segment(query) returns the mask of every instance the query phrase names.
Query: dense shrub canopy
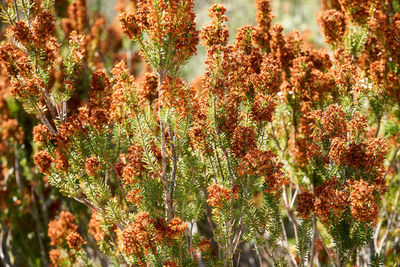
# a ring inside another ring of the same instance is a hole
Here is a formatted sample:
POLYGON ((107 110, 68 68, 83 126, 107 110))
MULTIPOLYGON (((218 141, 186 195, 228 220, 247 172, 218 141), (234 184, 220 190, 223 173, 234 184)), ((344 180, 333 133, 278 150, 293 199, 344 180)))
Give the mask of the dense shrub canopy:
POLYGON ((229 32, 227 8, 219 3, 209 7, 209 24, 200 28, 196 23, 194 0, 155 0, 119 1, 116 10, 118 15, 111 24, 101 13, 90 11, 86 0, 64 1, 17 0, 1 2, 2 19, 7 23, 0 47, 1 78, 0 93, 1 223, 1 260, 5 266, 279 266, 393 266, 400 261, 400 224, 398 159, 400 128, 400 4, 396 1, 372 1, 324 0, 317 21, 326 42, 323 48, 307 39, 300 31, 286 32, 282 26, 274 22, 270 0, 255 0, 256 24, 239 27, 235 33, 229 32), (204 74, 188 82, 183 69, 201 46, 206 50, 204 74))

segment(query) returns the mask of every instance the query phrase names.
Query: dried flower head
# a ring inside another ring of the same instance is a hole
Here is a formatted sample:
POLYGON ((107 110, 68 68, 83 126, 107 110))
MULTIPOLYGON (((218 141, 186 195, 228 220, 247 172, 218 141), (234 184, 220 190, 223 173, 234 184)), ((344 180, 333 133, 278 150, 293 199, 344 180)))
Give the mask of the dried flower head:
POLYGON ((35 126, 33 130, 33 141, 36 142, 42 143, 44 144, 50 139, 51 135, 46 126, 42 124, 39 124, 35 126))
POLYGON ((271 24, 273 17, 271 13, 270 2, 270 0, 255 0, 256 8, 256 16, 257 26, 255 34, 255 41, 260 47, 269 49, 270 34, 270 30, 271 24))
POLYGON ((70 248, 74 250, 79 250, 82 245, 86 244, 86 242, 85 242, 80 234, 76 232, 71 232, 66 238, 67 243, 70 248))
POLYGON ((379 210, 378 206, 375 200, 374 193, 375 188, 373 185, 369 185, 368 183, 361 179, 360 181, 352 180, 354 181, 349 181, 349 189, 351 190, 349 198, 349 202, 351 214, 355 219, 361 222, 371 222, 376 224, 378 218, 379 210))
POLYGON ((223 23, 229 19, 225 16, 226 8, 222 5, 215 4, 210 7, 209 11, 209 15, 212 19, 211 24, 207 25, 202 28, 201 33, 202 44, 206 46, 208 49, 214 46, 226 46, 229 35, 229 31, 226 25, 223 23))
POLYGON ((51 164, 54 162, 54 158, 46 151, 42 150, 42 151, 37 152, 34 157, 34 161, 35 163, 38 167, 40 172, 45 174, 49 173, 51 166, 51 164))
POLYGON ((51 243, 50 244, 54 246, 63 244, 62 243, 64 238, 65 238, 71 233, 76 231, 78 227, 75 225, 74 221, 75 217, 69 212, 65 211, 61 211, 63 212, 60 212, 59 217, 57 220, 53 220, 49 222, 48 229, 48 235, 51 241, 51 243))
POLYGON ((345 17, 342 12, 335 9, 327 10, 321 12, 318 17, 319 24, 320 24, 327 43, 334 46, 341 43, 345 35, 346 28, 345 17))
POLYGON ((310 216, 313 210, 314 206, 314 196, 311 192, 305 191, 304 191, 298 195, 297 200, 297 212, 299 213, 299 217, 306 219, 310 216))
POLYGON ((99 160, 96 156, 92 156, 94 157, 87 158, 85 161, 85 169, 87 173, 91 176, 95 176, 101 169, 100 161, 99 160))
POLYGON ((58 263, 61 256, 61 254, 60 250, 56 249, 51 249, 49 252, 49 257, 51 262, 54 266, 58 266, 58 263))
POLYGON ((100 216, 96 213, 92 211, 91 220, 90 218, 89 225, 88 223, 89 228, 88 232, 93 236, 96 241, 101 241, 104 239, 105 233, 101 227, 100 222, 100 216))
POLYGON ((211 184, 207 189, 209 194, 208 197, 207 202, 210 206, 220 208, 224 205, 231 199, 232 199, 232 191, 227 189, 220 185, 216 184, 211 184))

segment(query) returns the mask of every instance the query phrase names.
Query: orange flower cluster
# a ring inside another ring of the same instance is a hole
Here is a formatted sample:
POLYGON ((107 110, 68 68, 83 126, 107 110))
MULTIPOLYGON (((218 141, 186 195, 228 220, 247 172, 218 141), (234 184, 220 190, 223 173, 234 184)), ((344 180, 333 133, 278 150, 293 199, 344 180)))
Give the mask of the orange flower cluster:
POLYGON ((60 250, 56 249, 52 249, 49 251, 49 255, 50 261, 54 266, 58 266, 58 263, 60 259, 61 255, 61 254, 60 250))
POLYGON ((321 26, 325 39, 328 44, 334 45, 338 43, 341 43, 345 35, 346 27, 345 21, 345 17, 343 13, 335 9, 323 11, 319 14, 318 20, 321 26))
POLYGON ((252 149, 242 158, 240 163, 237 168, 237 173, 242 176, 249 176, 258 178, 262 178, 265 180, 267 188, 266 191, 271 193, 274 192, 279 192, 283 184, 286 184, 288 181, 284 177, 283 173, 281 170, 283 164, 277 161, 276 155, 270 151, 262 151, 258 149, 252 149))
POLYGON ((318 103, 323 101, 328 93, 334 88, 334 80, 331 71, 332 63, 328 54, 322 51, 316 50, 310 50, 306 52, 306 56, 301 56, 294 59, 292 65, 290 82, 293 86, 291 89, 295 94, 299 96, 302 101, 310 101, 313 103, 318 103))
POLYGON ((88 224, 89 229, 88 232, 93 236, 96 241, 101 241, 104 239, 105 233, 101 227, 100 222, 100 216, 96 213, 92 211, 91 219, 90 220, 88 224))
POLYGON ((110 115, 108 111, 110 109, 111 101, 111 82, 103 71, 97 71, 92 74, 89 95, 90 99, 88 119, 90 124, 99 130, 101 129, 110 122, 110 115))
POLYGON ((8 119, 2 120, 0 126, 0 140, 3 140, 4 142, 8 142, 12 141, 21 143, 24 138, 24 134, 21 128, 18 124, 18 120, 9 118, 8 119))
POLYGON ((298 208, 299 216, 305 218, 309 217, 311 210, 323 223, 328 223, 333 220, 342 218, 343 214, 347 212, 357 221, 368 223, 375 223, 379 212, 376 195, 383 195, 386 191, 387 187, 384 180, 384 162, 387 150, 385 143, 381 138, 371 138, 367 139, 366 132, 367 120, 365 116, 357 113, 351 116, 347 114, 339 107, 335 105, 330 105, 324 111, 318 110, 309 113, 309 125, 313 131, 311 137, 313 143, 312 150, 306 154, 320 165, 329 165, 336 164, 339 168, 340 175, 334 177, 315 188, 314 194, 307 192, 301 193, 298 198, 298 208))
POLYGON ((207 96, 204 91, 202 91, 195 94, 192 98, 191 105, 192 103, 192 115, 194 119, 193 125, 189 132, 190 139, 190 143, 195 150, 200 151, 206 152, 210 152, 210 148, 207 142, 207 138, 209 135, 210 130, 207 121, 207 111, 208 105, 207 96))
POLYGON ((66 211, 62 211, 61 213, 60 211, 59 217, 57 220, 53 220, 49 222, 48 229, 48 235, 50 239, 52 247, 53 246, 61 246, 65 238, 72 233, 76 232, 78 228, 78 227, 74 222, 75 218, 70 212, 66 211))
POLYGON ((68 118, 67 122, 63 123, 60 127, 58 132, 55 138, 58 149, 68 151, 69 147, 68 147, 74 139, 74 137, 81 136, 85 135, 88 131, 87 127, 89 118, 89 109, 86 107, 82 107, 78 109, 79 113, 73 115, 68 118))
POLYGON ((142 84, 140 90, 138 90, 138 96, 140 104, 141 106, 145 103, 152 105, 157 98, 158 100, 158 76, 154 73, 146 73, 144 77, 143 76, 142 84))
POLYGON ((125 157, 126 165, 123 169, 122 174, 122 179, 128 184, 135 184, 136 179, 146 173, 146 169, 145 164, 142 160, 143 152, 143 148, 135 144, 132 144, 128 150, 128 154, 125 157))
POLYGON ((83 239, 79 233, 75 232, 71 232, 66 238, 67 243, 70 248, 74 250, 79 250, 82 245, 86 244, 86 243, 83 239))
POLYGON ((210 246, 210 241, 212 241, 206 238, 204 238, 199 242, 198 247, 198 249, 203 252, 207 252, 209 250, 210 246))
POLYGON ((298 216, 305 219, 308 219, 314 208, 314 195, 310 192, 306 191, 302 191, 297 197, 297 208, 298 216))
POLYGON ((235 130, 233 134, 234 134, 233 138, 232 149, 234 153, 237 158, 241 158, 245 156, 247 152, 257 147, 254 130, 250 127, 238 126, 235 130))
POLYGON ((20 50, 11 44, 7 43, 4 43, 4 44, 0 46, 0 62, 2 66, 6 69, 9 75, 14 75, 12 76, 21 75, 28 75, 28 74, 31 69, 27 55, 25 54, 20 50))
POLYGON ((371 9, 372 8, 374 7, 375 3, 380 1, 368 0, 363 0, 355 2, 350 0, 339 0, 340 3, 342 8, 351 19, 357 22, 364 22, 368 20, 371 9))
POLYGON ((142 193, 141 190, 137 189, 132 189, 134 190, 131 190, 127 193, 126 198, 127 201, 132 203, 136 205, 138 205, 143 202, 143 198, 141 194, 142 193))
POLYGON ((312 139, 314 142, 313 150, 308 155, 311 157, 322 157, 324 162, 331 160, 338 165, 350 167, 354 170, 361 171, 361 175, 370 176, 369 180, 377 184, 379 189, 384 193, 387 189, 383 182, 384 162, 387 150, 385 142, 381 139, 377 138, 371 138, 366 140, 366 118, 359 114, 354 115, 350 120, 347 115, 339 106, 331 105, 323 111, 319 110, 312 112, 311 116, 314 120, 310 124, 313 130, 312 139))
POLYGON ((176 262, 174 261, 166 261, 168 262, 164 262, 162 266, 165 267, 177 267, 178 266, 176 262))
POLYGON ((261 66, 259 75, 252 75, 252 83, 259 93, 270 94, 276 94, 279 90, 282 83, 282 70, 279 61, 270 56, 263 59, 261 66))
POLYGON ((347 199, 347 195, 342 189, 340 183, 335 176, 320 186, 315 189, 315 193, 314 212, 317 217, 324 223, 328 223, 332 218, 336 218, 336 220, 340 220, 341 217, 345 211, 348 204, 347 199))
POLYGON ((271 37, 269 32, 270 30, 271 24, 273 17, 271 14, 270 4, 270 0, 255 0, 256 8, 256 16, 257 26, 255 34, 255 40, 256 44, 262 48, 270 49, 269 48, 269 42, 271 37))
POLYGON ((33 130, 33 141, 36 142, 45 144, 50 139, 48 138, 52 136, 51 135, 46 126, 42 124, 39 124, 35 126, 33 130))
POLYGON ((361 222, 372 222, 376 224, 378 217, 379 213, 379 209, 374 195, 375 191, 375 185, 370 185, 366 182, 362 180, 358 181, 353 180, 349 182, 349 189, 351 190, 349 198, 351 215, 357 220, 361 222))
POLYGON ((375 198, 376 190, 375 185, 370 185, 362 179, 359 181, 353 180, 349 180, 345 187, 338 181, 336 177, 334 177, 315 189, 314 195, 311 192, 305 191, 298 195, 297 204, 298 204, 297 211, 302 218, 308 218, 312 212, 325 224, 334 223, 334 221, 342 219, 345 212, 349 212, 354 219, 360 222, 371 223, 375 224, 377 220, 379 212, 379 208, 375 198))
POLYGON ((59 45, 55 36, 55 19, 53 15, 46 10, 37 9, 30 23, 21 20, 15 19, 11 28, 11 33, 17 44, 5 43, 0 47, 0 62, 7 70, 12 79, 11 90, 13 95, 20 100, 24 101, 28 99, 38 101, 41 94, 47 89, 48 85, 40 75, 32 69, 38 68, 37 63, 28 60, 28 56, 33 54, 40 55, 41 61, 41 70, 48 72, 52 75, 54 74, 54 64, 59 53, 59 45))
POLYGON ((335 138, 335 137, 344 138, 346 137, 347 129, 347 125, 345 120, 346 114, 339 106, 335 105, 330 105, 324 111, 318 110, 312 112, 311 116, 314 121, 312 138, 315 140, 323 140, 335 138))
POLYGON ((88 158, 85 161, 85 171, 91 176, 95 176, 101 169, 101 167, 99 159, 95 156, 88 158))
POLYGON ((156 220, 152 219, 148 213, 144 212, 140 212, 136 214, 134 221, 126 228, 122 231, 122 242, 124 247, 124 251, 129 255, 135 255, 138 259, 140 263, 150 252, 154 254, 157 250, 156 245, 162 243, 165 239, 170 240, 181 237, 187 227, 187 223, 183 223, 181 219, 177 218, 172 219, 166 227, 163 219, 156 220))
POLYGON ((299 194, 297 202, 298 206, 297 209, 299 216, 303 218, 308 218, 312 212, 325 224, 331 222, 331 219, 339 220, 345 211, 348 204, 346 192, 341 191, 341 186, 339 182, 335 176, 322 185, 316 188, 314 194, 310 193, 312 192, 304 191, 299 194))
MULTIPOLYGON (((185 0, 169 1, 163 0, 156 2, 149 0, 139 0, 135 11, 126 12, 121 15, 120 19, 122 30, 130 39, 134 38, 140 40, 142 33, 147 33, 151 42, 160 47, 168 47, 166 53, 168 54, 173 53, 173 57, 172 61, 178 66, 182 65, 186 59, 196 53, 196 46, 199 40, 195 22, 194 21, 195 15, 193 11, 194 3, 192 0, 185 0)), ((150 58, 147 58, 150 64, 152 62, 150 58)))
POLYGON ((128 227, 123 230, 122 235, 122 242, 124 246, 124 250, 127 255, 135 255, 139 260, 145 255, 149 253, 149 250, 156 250, 155 245, 154 238, 152 235, 151 226, 155 223, 148 213, 143 212, 139 212, 135 217, 135 221, 131 223, 128 227))
POLYGON ((75 0, 68 6, 67 10, 67 14, 68 16, 63 21, 63 25, 64 31, 68 34, 72 32, 72 31, 76 31, 79 33, 84 33, 87 27, 88 23, 89 22, 87 17, 88 11, 86 0, 75 0))
POLYGON ((270 96, 265 97, 261 95, 257 95, 251 108, 251 115, 253 120, 258 123, 271 122, 272 120, 272 116, 275 110, 276 104, 276 103, 272 97, 270 96))
MULTIPOLYGON (((381 97, 392 99, 396 101, 400 98, 400 94, 398 88, 400 88, 400 80, 398 76, 397 66, 400 61, 400 46, 398 40, 400 15, 393 10, 393 4, 389 1, 377 1, 365 0, 356 2, 348 0, 342 0, 340 1, 324 1, 324 10, 319 17, 319 22, 321 26, 327 42, 337 49, 336 54, 338 66, 338 84, 344 86, 344 88, 359 87, 369 90, 375 91, 381 97), (343 38, 352 31, 351 25, 360 26, 368 30, 364 33, 365 43, 361 51, 354 51, 354 55, 347 54, 343 38), (371 87, 369 84, 359 85, 359 79, 364 78, 362 74, 369 78, 369 81, 375 86, 371 87), (360 69, 364 70, 364 73, 360 72, 360 69)), ((352 91, 360 91, 360 88, 356 88, 352 91)))
POLYGON ((113 79, 111 80, 112 84, 112 90, 110 110, 111 112, 111 118, 117 122, 121 122, 129 116, 134 116, 138 105, 137 101, 136 101, 131 97, 136 90, 136 84, 133 76, 131 76, 129 71, 127 68, 125 62, 121 61, 112 69, 113 79))
POLYGON ((202 41, 202 44, 208 48, 215 46, 226 46, 229 35, 229 31, 227 27, 223 23, 229 19, 225 15, 226 9, 223 5, 213 4, 209 9, 209 15, 212 19, 211 24, 204 26, 201 31, 200 37, 202 41))
POLYGON ((163 102, 167 107, 176 109, 176 113, 182 118, 186 118, 192 109, 190 103, 192 99, 190 98, 195 94, 194 87, 185 85, 181 78, 179 79, 168 76, 163 80, 161 88, 161 97, 163 102))
POLYGON ((237 186, 232 189, 234 190, 229 190, 218 184, 214 183, 207 188, 208 194, 207 202, 211 207, 218 208, 222 208, 228 201, 232 199, 236 199, 238 196, 239 187, 237 186))
POLYGON ((35 163, 38 167, 40 172, 46 174, 48 174, 51 168, 51 164, 54 162, 54 158, 46 151, 42 150, 42 151, 37 152, 34 157, 34 161, 35 163))

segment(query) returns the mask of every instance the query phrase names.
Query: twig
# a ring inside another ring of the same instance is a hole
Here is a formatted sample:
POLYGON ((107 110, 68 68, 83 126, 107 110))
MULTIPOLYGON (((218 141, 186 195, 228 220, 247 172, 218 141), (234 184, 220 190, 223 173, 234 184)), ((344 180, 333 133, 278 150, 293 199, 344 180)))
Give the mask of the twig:
POLYGON ((390 170, 390 169, 394 163, 395 157, 396 159, 397 153, 398 153, 400 149, 400 144, 396 149, 391 161, 385 174, 383 178, 384 181, 387 176, 390 170))

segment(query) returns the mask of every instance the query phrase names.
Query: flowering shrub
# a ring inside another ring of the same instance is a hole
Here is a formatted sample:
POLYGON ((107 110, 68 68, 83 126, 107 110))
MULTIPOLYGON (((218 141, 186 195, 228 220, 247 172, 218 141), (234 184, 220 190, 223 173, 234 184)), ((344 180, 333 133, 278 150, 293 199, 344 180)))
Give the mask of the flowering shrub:
POLYGON ((281 25, 272 23, 270 0, 255 0, 257 24, 239 27, 234 38, 230 38, 225 6, 216 4, 209 8, 210 23, 199 31, 195 21, 194 0, 141 0, 118 4, 119 21, 108 26, 102 14, 89 12, 85 0, 65 1, 18 0, 1 3, 2 17, 9 25, 0 48, 1 78, 0 127, 2 170, 1 178, 2 262, 20 265, 30 243, 39 244, 40 251, 29 252, 28 262, 32 265, 70 266, 74 265, 171 266, 232 266, 247 265, 306 266, 391 265, 399 262, 400 243, 398 233, 400 225, 398 159, 400 129, 398 108, 400 97, 400 7, 396 1, 366 1, 325 0, 318 20, 329 49, 317 49, 298 32, 286 33, 281 25), (205 74, 192 83, 185 81, 182 68, 196 52, 199 43, 207 49, 205 74), (17 233, 19 227, 32 234, 27 242, 17 233), (27 217, 34 217, 34 227, 23 228, 27 217))

